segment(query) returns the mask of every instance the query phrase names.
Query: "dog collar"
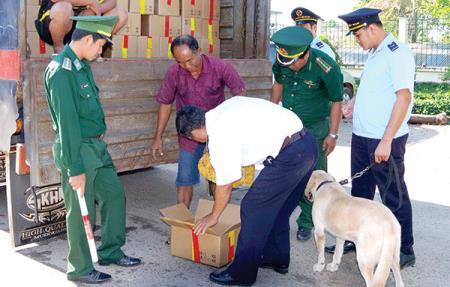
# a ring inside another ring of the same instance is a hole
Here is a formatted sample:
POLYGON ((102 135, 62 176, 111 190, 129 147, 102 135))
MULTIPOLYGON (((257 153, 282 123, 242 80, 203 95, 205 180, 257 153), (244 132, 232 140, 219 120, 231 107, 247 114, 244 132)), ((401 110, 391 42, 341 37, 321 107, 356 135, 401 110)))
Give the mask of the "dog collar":
POLYGON ((325 181, 319 184, 316 190, 317 191, 324 185, 330 183, 334 182, 335 181, 331 181, 327 180, 329 181, 325 181))

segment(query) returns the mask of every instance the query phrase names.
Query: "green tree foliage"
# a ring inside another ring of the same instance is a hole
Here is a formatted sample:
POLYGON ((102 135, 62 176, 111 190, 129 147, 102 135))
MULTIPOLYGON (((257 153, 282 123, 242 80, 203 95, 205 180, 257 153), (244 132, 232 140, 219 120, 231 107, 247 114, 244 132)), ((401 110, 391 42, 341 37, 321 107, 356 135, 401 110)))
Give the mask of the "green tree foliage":
POLYGON ((413 113, 431 115, 435 115, 440 113, 445 112, 450 116, 450 104, 449 83, 416 83, 414 93, 414 100, 413 113))
MULTIPOLYGON (((382 9, 381 18, 382 21, 386 30, 393 33, 396 36, 398 29, 398 17, 407 17, 410 24, 409 33, 411 42, 427 42, 431 41, 429 33, 437 24, 444 29, 440 42, 445 43, 450 43, 450 36, 445 31, 450 24, 450 11, 449 0, 360 0, 357 4, 355 8, 368 7, 382 9), (436 21, 431 21, 434 19, 440 19, 436 21), (426 19, 432 19, 427 21, 426 19)), ((437 28, 437 30, 441 30, 442 28, 437 28)))
POLYGON ((396 19, 400 16, 405 16, 409 18, 413 17, 415 12, 417 16, 421 17, 444 18, 448 18, 450 14, 449 0, 360 0, 357 4, 355 8, 368 7, 376 8, 384 10, 381 17, 386 20, 392 20, 396 19))

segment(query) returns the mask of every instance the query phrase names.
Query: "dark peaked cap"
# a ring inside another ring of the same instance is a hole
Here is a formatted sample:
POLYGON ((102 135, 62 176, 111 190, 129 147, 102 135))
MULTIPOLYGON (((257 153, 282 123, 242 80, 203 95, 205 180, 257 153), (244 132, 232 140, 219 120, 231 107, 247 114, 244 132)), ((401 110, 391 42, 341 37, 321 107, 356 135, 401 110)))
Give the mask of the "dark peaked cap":
POLYGON ((318 20, 323 20, 322 18, 310 10, 306 8, 300 7, 296 7, 298 8, 293 9, 291 13, 291 18, 295 21, 296 25, 300 25, 310 23, 310 22, 317 23, 318 20))
POLYGON ((338 16, 341 19, 345 21, 348 25, 350 31, 347 34, 347 35, 373 23, 381 22, 378 14, 383 11, 379 9, 369 8, 361 8, 359 9, 347 14, 338 16))

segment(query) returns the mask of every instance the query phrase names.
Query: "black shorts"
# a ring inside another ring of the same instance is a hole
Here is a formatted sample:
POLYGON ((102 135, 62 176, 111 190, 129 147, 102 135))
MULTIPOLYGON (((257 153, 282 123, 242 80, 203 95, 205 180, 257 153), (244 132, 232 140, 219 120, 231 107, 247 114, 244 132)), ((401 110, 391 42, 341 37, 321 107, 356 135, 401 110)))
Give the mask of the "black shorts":
MULTIPOLYGON (((42 40, 46 43, 53 46, 53 42, 49 28, 51 20, 50 16, 49 15, 45 17, 41 22, 40 19, 42 15, 43 14, 39 13, 38 19, 35 20, 35 26, 41 40, 42 40)), ((73 21, 72 28, 70 32, 65 35, 63 42, 65 44, 69 43, 71 41, 71 37, 76 25, 76 21, 73 21)), ((74 16, 78 16, 82 11, 86 9, 85 7, 78 7, 80 8, 73 9, 74 16)))

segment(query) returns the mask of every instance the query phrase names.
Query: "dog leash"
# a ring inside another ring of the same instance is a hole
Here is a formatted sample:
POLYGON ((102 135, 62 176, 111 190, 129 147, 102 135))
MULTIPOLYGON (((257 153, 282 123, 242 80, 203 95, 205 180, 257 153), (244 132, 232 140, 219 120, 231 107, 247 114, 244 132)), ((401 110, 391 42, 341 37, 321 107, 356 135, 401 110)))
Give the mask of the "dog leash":
POLYGON ((392 178, 393 180, 392 174, 393 176, 394 174, 397 187, 398 195, 399 199, 399 203, 396 209, 391 212, 395 212, 399 210, 403 204, 402 188, 401 186, 398 168, 392 156, 390 156, 389 159, 389 167, 388 178, 386 184, 384 188, 384 193, 382 197, 382 200, 385 205, 387 205, 386 202, 386 198, 388 190, 388 189, 392 183, 392 178))
MULTIPOLYGON (((399 175, 398 168, 392 156, 390 156, 388 162, 389 166, 388 177, 386 184, 383 188, 383 194, 381 197, 382 201, 387 207, 386 200, 388 189, 392 183, 393 175, 395 176, 396 186, 397 184, 397 189, 399 197, 399 203, 396 209, 391 212, 395 212, 399 210, 403 204, 402 188, 400 183, 400 179, 399 175)), ((362 176, 371 168, 376 164, 374 160, 372 163, 367 166, 362 170, 356 173, 352 176, 343 180, 339 181, 339 185, 345 185, 362 176)))
POLYGON ((341 185, 345 185, 357 178, 358 178, 365 174, 375 163, 376 162, 372 162, 371 164, 366 167, 362 170, 358 172, 357 172, 352 176, 343 180, 339 181, 340 186, 341 185))

